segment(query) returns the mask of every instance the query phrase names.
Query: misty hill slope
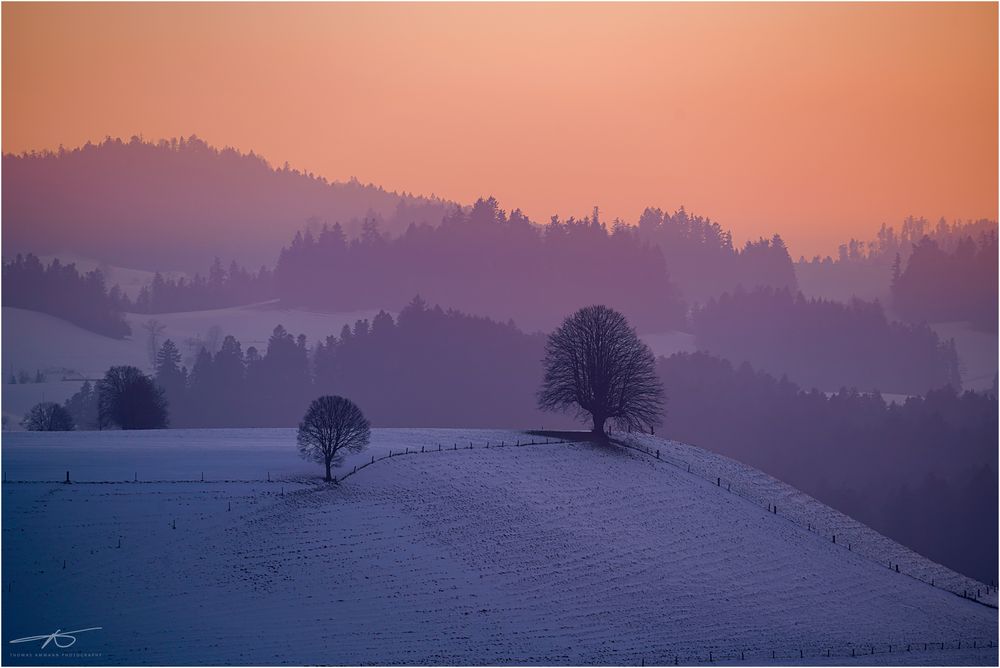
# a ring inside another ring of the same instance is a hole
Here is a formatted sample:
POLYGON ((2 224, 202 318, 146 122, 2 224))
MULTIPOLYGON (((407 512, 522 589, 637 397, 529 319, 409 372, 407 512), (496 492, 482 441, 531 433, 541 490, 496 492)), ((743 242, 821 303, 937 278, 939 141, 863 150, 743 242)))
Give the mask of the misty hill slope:
POLYGON ((4 367, 5 373, 22 369, 50 371, 54 374, 64 371, 69 375, 88 377, 100 376, 113 364, 133 364, 148 370, 151 366, 148 351, 148 332, 143 325, 153 319, 164 326, 159 340, 172 339, 185 357, 184 363, 190 365, 200 345, 216 349, 225 335, 233 334, 246 346, 264 347, 275 326, 282 323, 290 332, 306 334, 310 343, 339 331, 345 324, 352 325, 357 319, 372 319, 377 311, 326 313, 281 307, 272 301, 252 305, 209 310, 149 315, 145 314, 124 314, 133 334, 124 339, 114 339, 81 328, 61 318, 32 310, 8 307, 2 307, 4 367), (211 340, 213 327, 218 327, 222 336, 215 335, 218 340, 211 340))
POLYGON ((442 200, 400 194, 355 181, 334 183, 287 168, 274 169, 260 157, 231 149, 217 150, 198 138, 154 144, 135 138, 127 142, 116 139, 56 153, 3 156, 4 186, 2 196, 4 253, 75 254, 126 267, 166 270, 204 271, 215 255, 253 266, 274 263, 280 248, 313 216, 328 223, 340 222, 355 232, 364 217, 379 217, 385 230, 397 232, 410 221, 437 224, 453 205, 442 200))
MULTIPOLYGON (((96 663, 575 664, 704 663, 711 659, 748 662, 996 664, 997 611, 890 570, 857 552, 850 552, 683 468, 625 449, 588 444, 508 445, 523 434, 458 430, 374 430, 375 451, 472 442, 476 448, 396 456, 367 467, 337 486, 320 485, 296 458, 293 430, 195 430, 177 433, 16 434, 4 440, 3 464, 13 480, 86 465, 85 479, 123 479, 134 466, 141 480, 174 475, 196 480, 193 470, 207 468, 206 480, 242 478, 265 465, 283 473, 269 484, 260 472, 254 482, 75 484, 3 484, 5 605, 16 606, 20 615, 4 615, 4 640, 41 632, 54 622, 68 628, 102 626, 102 631, 80 638, 75 650, 103 652, 96 663), (55 609, 75 611, 71 620, 51 620, 55 609)), ((705 466, 728 466, 732 479, 768 494, 782 491, 764 477, 701 450, 651 439, 646 442, 705 466)), ((816 503, 801 495, 783 494, 780 512, 816 503)))
POLYGON ((361 319, 371 319, 376 312, 366 311, 333 314, 281 308, 271 303, 212 310, 151 315, 125 314, 133 334, 126 339, 115 339, 88 331, 58 317, 34 311, 9 307, 2 307, 3 392, 3 413, 13 427, 31 407, 43 400, 63 402, 79 389, 85 378, 100 379, 111 365, 129 364, 151 371, 147 334, 143 324, 155 319, 164 326, 159 341, 170 338, 177 344, 183 356, 183 362, 190 368, 201 345, 216 349, 225 335, 233 334, 247 347, 253 345, 263 350, 275 326, 281 324, 296 334, 305 333, 311 343, 361 319), (22 370, 33 376, 37 370, 46 374, 46 383, 9 384, 10 376, 22 370))

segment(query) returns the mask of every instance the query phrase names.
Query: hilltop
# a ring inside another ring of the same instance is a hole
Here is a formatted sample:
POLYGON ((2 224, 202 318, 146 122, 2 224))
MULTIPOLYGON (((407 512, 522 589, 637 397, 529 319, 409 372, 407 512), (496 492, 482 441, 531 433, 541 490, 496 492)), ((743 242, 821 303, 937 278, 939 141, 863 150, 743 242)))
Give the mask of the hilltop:
POLYGON ((200 271, 218 255, 252 266, 273 263, 279 248, 312 218, 317 222, 342 223, 348 231, 358 232, 365 217, 378 219, 383 230, 394 234, 411 222, 437 223, 457 205, 437 198, 398 193, 358 181, 334 182, 287 166, 275 168, 258 155, 229 148, 219 149, 194 136, 153 143, 134 137, 129 140, 111 139, 70 150, 2 156, 4 184, 2 196, 5 253, 25 252, 77 255, 123 267, 146 269, 200 271))
POLYGON ((712 661, 766 663, 888 663, 996 664, 996 593, 915 554, 756 470, 703 450, 651 437, 627 441, 662 456, 584 442, 520 445, 542 439, 522 433, 467 430, 374 430, 371 450, 346 460, 338 475, 392 451, 409 453, 377 461, 333 486, 317 483, 315 467, 296 459, 293 430, 174 430, 142 433, 12 434, 4 442, 5 591, 21 614, 4 617, 4 637, 21 637, 45 626, 48 609, 73 609, 81 626, 103 626, 75 649, 103 651, 98 663, 279 664, 691 664, 712 661), (108 484, 21 483, 12 481, 59 479, 68 468, 78 481, 112 481, 108 484), (143 641, 160 633, 170 619, 170 643, 143 641), (979 588, 979 601, 954 594, 954 590, 979 588))

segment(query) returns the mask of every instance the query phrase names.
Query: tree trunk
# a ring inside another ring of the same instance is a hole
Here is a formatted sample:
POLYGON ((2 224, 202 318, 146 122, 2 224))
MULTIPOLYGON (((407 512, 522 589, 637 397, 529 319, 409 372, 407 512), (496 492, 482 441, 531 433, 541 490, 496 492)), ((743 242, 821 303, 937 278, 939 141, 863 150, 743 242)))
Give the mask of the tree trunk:
POLYGON ((325 472, 326 470, 325 481, 328 482, 332 482, 331 467, 331 463, 332 463, 330 459, 325 459, 325 472))
POLYGON ((593 413, 593 427, 592 432, 593 434, 602 438, 606 437, 605 428, 606 417, 597 413, 593 413))

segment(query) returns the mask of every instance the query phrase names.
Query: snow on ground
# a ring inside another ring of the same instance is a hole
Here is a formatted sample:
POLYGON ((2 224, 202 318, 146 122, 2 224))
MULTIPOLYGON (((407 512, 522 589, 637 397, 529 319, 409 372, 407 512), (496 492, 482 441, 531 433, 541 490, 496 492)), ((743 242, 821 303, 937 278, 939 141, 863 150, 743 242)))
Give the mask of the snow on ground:
POLYGON ((251 306, 205 311, 150 315, 126 314, 133 335, 122 341, 88 331, 59 318, 34 311, 6 307, 2 308, 2 393, 3 413, 12 427, 38 400, 43 391, 47 400, 62 401, 77 391, 85 378, 100 378, 112 365, 131 364, 149 372, 152 367, 149 351, 148 334, 143 325, 152 319, 165 325, 159 341, 170 338, 177 344, 189 367, 201 345, 218 347, 225 335, 231 334, 240 341, 244 350, 253 345, 263 352, 275 326, 280 324, 293 334, 305 333, 310 344, 331 334, 338 336, 344 324, 352 325, 359 319, 372 319, 378 311, 364 311, 344 313, 324 313, 282 308, 271 302, 251 306), (23 370, 33 376, 39 370, 46 374, 46 388, 35 387, 34 383, 9 384, 10 375, 23 370))
POLYGON ((975 580, 957 573, 909 549, 793 487, 757 469, 730 458, 696 447, 647 435, 628 435, 623 442, 653 452, 660 451, 660 461, 702 478, 763 507, 771 507, 776 514, 833 543, 835 537, 840 549, 856 551, 889 570, 898 567, 901 573, 959 594, 978 592, 978 600, 996 608, 998 604, 998 592, 975 580))
MULTIPOLYGON (((80 256, 71 254, 61 254, 59 255, 45 255, 39 256, 40 261, 47 266, 55 259, 59 260, 62 265, 75 264, 78 272, 87 273, 97 268, 104 274, 105 284, 108 288, 117 284, 123 292, 133 298, 138 295, 142 287, 152 282, 156 272, 146 270, 120 267, 80 256)), ((175 279, 188 275, 184 272, 176 271, 165 271, 160 274, 165 278, 175 279)))
POLYGON ((656 357, 663 356, 668 357, 679 352, 694 352, 698 349, 695 343, 694 335, 685 332, 674 331, 663 333, 644 333, 640 337, 650 348, 656 357))
POLYGON ((3 415, 6 420, 3 431, 12 430, 20 430, 20 420, 32 407, 41 402, 51 402, 62 403, 79 390, 84 382, 78 381, 45 380, 47 382, 20 384, 3 384, 0 399, 3 415))
POLYGON ((996 332, 985 332, 977 330, 967 322, 932 323, 931 327, 943 340, 954 339, 960 362, 960 371, 964 390, 990 390, 998 373, 998 338, 996 332))
MULTIPOLYGON (((176 480, 200 480, 203 473, 207 480, 267 481, 268 474, 273 480, 311 478, 323 475, 322 466, 302 460, 297 449, 295 428, 237 428, 233 429, 171 429, 143 431, 23 432, 4 434, 1 463, 6 481, 62 481, 68 469, 75 482, 176 480)), ((529 440, 541 440, 516 431, 502 430, 420 429, 374 429, 371 443, 361 453, 348 453, 334 471, 339 475, 352 471, 354 467, 389 454, 423 449, 483 447, 529 440)))
MULTIPOLYGON (((742 483, 778 497, 779 516, 686 470, 634 451, 585 443, 509 446, 524 434, 462 430, 374 430, 375 451, 471 441, 477 447, 394 457, 376 462, 335 486, 315 482, 320 468, 299 462, 290 430, 194 430, 188 431, 6 435, 2 455, 7 480, 46 477, 70 468, 78 479, 129 479, 134 469, 159 471, 139 479, 188 478, 204 467, 209 483, 3 484, 3 637, 7 663, 55 662, 11 655, 11 638, 100 625, 101 629, 78 636, 73 663, 116 664, 579 664, 689 664, 720 660, 727 663, 996 664, 997 611, 883 567, 783 518, 785 512, 820 512, 820 505, 752 470, 693 447, 683 451, 693 462, 730 471, 742 483), (257 482, 212 482, 222 478, 257 477, 257 482), (258 470, 267 467, 274 482, 263 482, 258 470)), ((16 652, 38 652, 36 646, 18 645, 16 652)))

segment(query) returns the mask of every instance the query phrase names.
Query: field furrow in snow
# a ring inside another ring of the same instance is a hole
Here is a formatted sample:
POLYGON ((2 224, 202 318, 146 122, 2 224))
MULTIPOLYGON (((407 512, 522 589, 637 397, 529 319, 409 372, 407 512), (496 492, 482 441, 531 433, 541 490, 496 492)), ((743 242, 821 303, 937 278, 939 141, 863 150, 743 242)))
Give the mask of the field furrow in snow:
MULTIPOLYGON (((628 450, 586 443, 436 452, 381 460, 336 486, 313 482, 316 469, 291 470, 295 449, 251 462, 285 474, 281 481, 80 485, 8 483, 3 486, 4 640, 65 628, 103 627, 80 638, 77 649, 101 654, 82 663, 533 664, 690 664, 710 661, 761 663, 819 663, 861 663, 996 663, 997 611, 881 567, 865 556, 842 549, 697 476, 628 450)), ((441 432, 376 430, 376 448, 425 445, 444 439, 441 432)), ((58 471, 97 451, 66 445, 42 452, 58 471)), ((13 452, 4 445, 3 459, 33 472, 38 446, 13 452)), ((501 439, 500 432, 447 432, 454 442, 501 439)), ((253 446, 230 444, 205 447, 237 461, 253 446)), ((116 476, 137 465, 129 448, 117 449, 116 476)), ((220 432, 201 432, 205 440, 218 439, 220 432)))

